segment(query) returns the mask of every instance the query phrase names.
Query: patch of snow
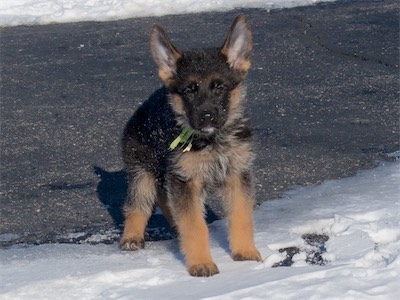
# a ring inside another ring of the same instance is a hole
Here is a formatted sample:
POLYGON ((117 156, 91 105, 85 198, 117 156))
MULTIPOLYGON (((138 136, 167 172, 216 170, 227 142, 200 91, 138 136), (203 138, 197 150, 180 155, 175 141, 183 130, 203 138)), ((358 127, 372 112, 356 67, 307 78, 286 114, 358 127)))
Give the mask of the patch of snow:
POLYGON ((0 26, 35 25, 39 24, 60 23, 84 21, 108 21, 113 20, 147 16, 158 16, 174 14, 179 14, 196 13, 210 11, 228 11, 237 8, 260 8, 268 10, 278 8, 310 5, 319 2, 333 0, 220 0, 183 0, 179 1, 171 0, 90 0, 14 0, 10 1, 4 0, 0 2, 0 26))
POLYGON ((0 251, 0 272, 1 276, 0 299, 170 299, 370 299, 400 299, 398 284, 400 277, 400 185, 400 162, 385 164, 375 169, 363 172, 355 177, 326 182, 318 186, 297 189, 287 193, 284 198, 263 203, 254 213, 256 243, 264 258, 263 263, 249 262, 235 262, 230 258, 226 232, 226 220, 217 221, 209 225, 211 252, 222 274, 207 278, 195 278, 188 275, 176 240, 148 242, 145 249, 137 252, 120 252, 118 245, 58 244, 31 246, 14 246, 0 251), (326 263, 322 265, 310 265, 307 261, 307 251, 313 248, 304 241, 307 234, 322 234, 330 238, 324 243, 325 251, 322 256, 326 263), (298 247, 299 252, 294 254, 292 267, 272 267, 286 258, 286 252, 281 250, 289 247, 298 247))

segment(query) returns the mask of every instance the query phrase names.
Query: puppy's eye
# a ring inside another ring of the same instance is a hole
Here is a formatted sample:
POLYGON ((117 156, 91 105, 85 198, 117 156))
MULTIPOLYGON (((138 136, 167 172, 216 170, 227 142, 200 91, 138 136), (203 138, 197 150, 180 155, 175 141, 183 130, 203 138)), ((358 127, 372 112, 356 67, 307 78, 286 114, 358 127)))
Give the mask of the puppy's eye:
POLYGON ((187 95, 196 93, 198 91, 199 87, 199 85, 197 83, 193 82, 194 83, 190 83, 187 87, 184 88, 182 92, 187 95))
POLYGON ((228 90, 228 86, 222 82, 220 81, 213 81, 210 86, 210 88, 214 93, 219 94, 227 90, 228 90))

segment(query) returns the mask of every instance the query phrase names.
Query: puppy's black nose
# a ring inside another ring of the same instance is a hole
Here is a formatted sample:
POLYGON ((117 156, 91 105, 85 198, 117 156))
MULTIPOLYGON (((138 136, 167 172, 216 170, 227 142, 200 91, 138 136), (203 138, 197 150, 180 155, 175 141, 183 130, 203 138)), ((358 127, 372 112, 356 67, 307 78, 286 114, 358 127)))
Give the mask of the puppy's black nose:
POLYGON ((211 112, 207 110, 205 110, 201 113, 200 118, 203 124, 209 124, 213 122, 215 118, 214 114, 211 112))

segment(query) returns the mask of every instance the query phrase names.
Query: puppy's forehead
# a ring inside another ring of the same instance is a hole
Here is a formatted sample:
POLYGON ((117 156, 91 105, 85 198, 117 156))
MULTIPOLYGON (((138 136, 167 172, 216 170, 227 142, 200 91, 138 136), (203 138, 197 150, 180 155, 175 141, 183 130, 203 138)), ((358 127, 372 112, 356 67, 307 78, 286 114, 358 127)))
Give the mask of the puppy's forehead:
POLYGON ((199 86, 201 88, 209 88, 210 85, 214 82, 228 83, 229 82, 229 78, 224 77, 220 74, 216 73, 207 73, 203 74, 193 74, 179 81, 183 85, 188 85, 195 84, 199 86))
POLYGON ((206 50, 190 51, 183 52, 181 57, 177 62, 177 69, 178 81, 183 83, 184 82, 193 81, 197 82, 202 81, 208 82, 207 81, 220 79, 221 80, 236 80, 236 74, 229 66, 224 56, 216 49, 204 49, 206 50))
MULTIPOLYGON (((194 74, 199 74, 204 72, 221 71, 228 68, 226 61, 219 52, 213 49, 205 50, 191 51, 183 52, 181 58, 177 62, 177 68, 183 71, 194 74)), ((185 74, 188 76, 191 74, 185 74)))

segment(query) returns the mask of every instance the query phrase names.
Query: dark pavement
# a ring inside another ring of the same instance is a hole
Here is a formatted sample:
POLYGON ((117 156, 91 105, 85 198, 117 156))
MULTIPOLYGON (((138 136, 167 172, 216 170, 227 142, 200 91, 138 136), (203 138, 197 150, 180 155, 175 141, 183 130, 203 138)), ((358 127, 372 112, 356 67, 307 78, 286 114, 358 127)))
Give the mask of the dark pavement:
MULTIPOLYGON (((117 239, 122 218, 119 208, 127 192, 119 146, 119 141, 123 127, 138 105, 153 93, 161 85, 149 53, 149 31, 154 22, 162 24, 178 47, 189 48, 216 46, 221 44, 232 20, 239 11, 223 13, 208 13, 150 18, 139 18, 105 23, 91 22, 42 26, 1 28, 1 184, 0 245, 5 246, 16 243, 72 242, 111 242, 117 239)), ((387 153, 399 150, 399 1, 348 1, 267 12, 259 9, 240 10, 247 15, 253 30, 255 46, 252 66, 248 79, 248 106, 257 137, 255 172, 257 183, 257 202, 276 198, 291 186, 317 184, 326 180, 354 175, 359 170, 373 167, 387 153)), ((162 218, 157 214, 150 223, 149 239, 170 237, 162 218)), ((220 206, 209 200, 211 209, 210 220, 222 216, 220 206)))

